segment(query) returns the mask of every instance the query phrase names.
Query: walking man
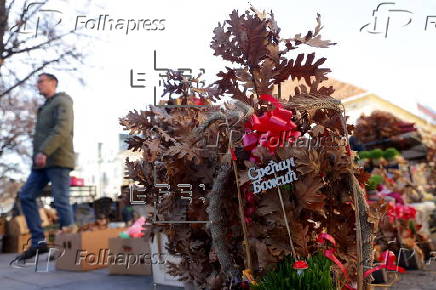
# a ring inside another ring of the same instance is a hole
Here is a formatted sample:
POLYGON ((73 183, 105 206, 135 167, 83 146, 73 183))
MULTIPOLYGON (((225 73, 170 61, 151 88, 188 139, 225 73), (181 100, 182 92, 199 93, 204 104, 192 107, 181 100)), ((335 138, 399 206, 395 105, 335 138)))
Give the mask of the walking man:
POLYGON ((47 73, 41 73, 37 81, 37 88, 40 94, 46 99, 44 104, 38 108, 36 125, 33 140, 33 162, 31 172, 25 184, 19 192, 19 197, 26 220, 27 225, 32 235, 32 246, 15 259, 19 261, 24 261, 40 254, 49 252, 49 248, 45 239, 36 199, 42 193, 42 189, 50 182, 55 207, 57 211, 62 231, 75 232, 77 227, 74 223, 72 209, 69 199, 70 189, 70 180, 69 173, 74 167, 73 132, 73 102, 71 97, 64 93, 56 93, 58 80, 54 75, 47 73))

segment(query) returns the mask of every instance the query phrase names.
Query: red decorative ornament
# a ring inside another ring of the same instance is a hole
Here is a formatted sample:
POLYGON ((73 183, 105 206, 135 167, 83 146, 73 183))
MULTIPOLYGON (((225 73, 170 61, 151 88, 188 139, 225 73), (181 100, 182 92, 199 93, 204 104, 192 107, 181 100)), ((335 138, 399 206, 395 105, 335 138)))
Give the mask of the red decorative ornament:
POLYGON ((244 214, 245 218, 244 218, 246 223, 249 224, 253 222, 252 216, 253 216, 256 210, 255 203, 255 197, 253 192, 247 192, 245 195, 245 200, 248 206, 244 209, 244 214))
POLYGON ((246 193, 245 197, 245 201, 250 204, 254 204, 255 202, 255 196, 253 192, 249 192, 247 193, 246 193))
POLYGON ((250 217, 255 213, 256 209, 255 207, 248 207, 244 209, 244 212, 246 217, 250 217))
POLYGON ((302 133, 296 130, 297 126, 291 120, 293 115, 291 111, 284 109, 281 103, 271 95, 267 94, 260 95, 260 99, 268 101, 275 106, 274 110, 266 112, 261 116, 252 115, 249 120, 245 124, 246 132, 243 137, 244 150, 251 152, 253 150, 259 145, 266 147, 271 154, 279 147, 283 147, 287 143, 293 143, 302 133))
POLYGON ((332 243, 334 247, 335 245, 336 247, 336 242, 334 238, 330 235, 326 233, 323 233, 319 234, 317 238, 317 242, 322 243, 320 244, 324 244, 326 240, 332 243))
POLYGON ((232 160, 235 161, 237 160, 237 157, 235 152, 233 148, 231 148, 229 149, 232 157, 232 160))
POLYGON ((202 99, 203 98, 192 97, 191 100, 194 106, 195 105, 206 105, 208 104, 206 100, 202 99))
MULTIPOLYGON (((244 149, 246 151, 252 151, 258 144, 258 139, 259 139, 256 133, 247 133, 243 135, 243 139, 244 149)), ((251 131, 246 131, 249 132, 251 131)))
POLYGON ((392 222, 397 219, 402 219, 407 220, 416 218, 416 208, 399 204, 398 205, 392 206, 389 207, 387 212, 390 222, 392 222))
POLYGON ((351 150, 350 145, 346 145, 346 154, 349 156, 351 156, 351 150))
POLYGON ((305 261, 301 260, 300 261, 296 261, 293 265, 293 269, 297 270, 297 274, 300 275, 304 272, 304 270, 308 269, 309 267, 309 266, 305 261))
POLYGON ((385 264, 387 270, 395 271, 399 271, 401 273, 405 271, 405 269, 401 267, 396 265, 396 261, 397 259, 395 255, 392 251, 388 251, 388 250, 382 253, 379 258, 379 261, 385 264))

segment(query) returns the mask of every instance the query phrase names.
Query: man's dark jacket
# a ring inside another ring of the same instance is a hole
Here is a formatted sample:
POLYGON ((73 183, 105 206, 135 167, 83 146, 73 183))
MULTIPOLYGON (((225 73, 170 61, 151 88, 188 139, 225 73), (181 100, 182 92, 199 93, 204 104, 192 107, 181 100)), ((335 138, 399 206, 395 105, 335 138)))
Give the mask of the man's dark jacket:
POLYGON ((73 169, 75 165, 75 156, 73 146, 73 125, 74 121, 73 110, 73 102, 71 97, 64 93, 58 93, 46 100, 44 104, 38 108, 35 132, 33 138, 33 168, 36 168, 35 161, 36 154, 40 152, 44 153, 47 157, 46 168, 51 167, 60 167, 73 169))

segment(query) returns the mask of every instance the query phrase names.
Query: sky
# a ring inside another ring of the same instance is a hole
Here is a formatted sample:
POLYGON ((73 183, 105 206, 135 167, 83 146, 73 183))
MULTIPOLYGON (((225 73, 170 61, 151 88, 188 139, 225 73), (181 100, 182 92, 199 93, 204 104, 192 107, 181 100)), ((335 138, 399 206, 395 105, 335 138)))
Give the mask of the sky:
MULTIPOLYGON (((67 29, 77 26, 94 40, 87 44, 82 48, 87 55, 84 66, 80 67, 79 74, 87 81, 83 87, 74 76, 60 74, 60 90, 65 91, 73 97, 75 104, 75 147, 81 159, 96 159, 97 143, 102 141, 105 154, 116 154, 118 147, 118 134, 122 132, 117 119, 127 114, 129 110, 144 110, 148 104, 153 104, 153 87, 157 85, 158 79, 153 67, 153 51, 157 51, 157 66, 165 68, 192 68, 195 74, 202 68, 206 70, 205 79, 212 81, 219 70, 230 64, 215 56, 209 45, 218 22, 226 20, 233 9, 237 9, 241 12, 249 8, 248 1, 225 0, 215 1, 179 1, 101 0, 89 2, 84 0, 74 1, 74 9, 55 0, 46 7, 62 9, 63 24, 67 29), (98 19, 100 15, 108 15, 106 19, 155 19, 162 20, 163 30, 149 31, 142 29, 129 32, 122 30, 103 31, 92 29, 91 20, 86 28, 84 23, 90 19, 98 19), (145 85, 145 88, 131 88, 130 83, 130 70, 136 79, 141 77, 136 73, 145 73, 145 81, 137 84, 145 85)), ((364 0, 337 0, 275 1, 250 1, 259 10, 272 10, 281 30, 281 36, 287 38, 299 33, 304 34, 315 27, 317 13, 321 13, 321 20, 324 27, 321 33, 322 37, 338 44, 326 49, 307 48, 305 52, 315 52, 318 57, 327 57, 325 65, 331 69, 330 77, 360 87, 417 114, 416 103, 424 104, 436 110, 436 94, 433 86, 436 64, 436 0, 393 1, 382 5, 377 13, 377 25, 374 29, 373 12, 382 1, 364 0), (389 24, 386 37, 386 22, 389 16, 389 24)))

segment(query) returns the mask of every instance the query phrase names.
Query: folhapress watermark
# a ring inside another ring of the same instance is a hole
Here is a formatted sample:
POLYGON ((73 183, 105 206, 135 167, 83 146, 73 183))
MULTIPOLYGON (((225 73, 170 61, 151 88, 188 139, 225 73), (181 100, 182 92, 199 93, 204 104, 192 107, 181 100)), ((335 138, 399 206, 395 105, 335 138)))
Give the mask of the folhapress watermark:
POLYGON ((75 25, 74 30, 104 31, 124 31, 126 35, 134 31, 161 31, 165 30, 165 23, 166 19, 146 19, 142 18, 138 19, 130 18, 132 19, 120 18, 113 18, 108 14, 101 14, 97 17, 89 17, 84 15, 80 15, 76 17, 75 25))
POLYGON ((122 17, 113 17, 108 14, 100 14, 95 17, 91 17, 84 15, 77 15, 75 18, 75 24, 64 21, 64 13, 60 10, 50 6, 45 2, 31 2, 24 7, 20 18, 9 30, 10 32, 28 35, 32 33, 35 38, 42 35, 48 35, 49 31, 62 24, 62 29, 69 31, 99 31, 97 32, 114 31, 122 32, 127 35, 136 31, 162 31, 166 29, 165 23, 167 19, 152 17, 126 18, 122 17))
POLYGON ((148 252, 138 253, 114 253, 109 249, 100 249, 98 253, 90 252, 86 250, 79 249, 76 253, 75 262, 76 265, 80 265, 85 263, 89 265, 112 265, 123 266, 128 270, 131 266, 138 265, 167 264, 167 254, 163 253, 152 253, 148 252))

